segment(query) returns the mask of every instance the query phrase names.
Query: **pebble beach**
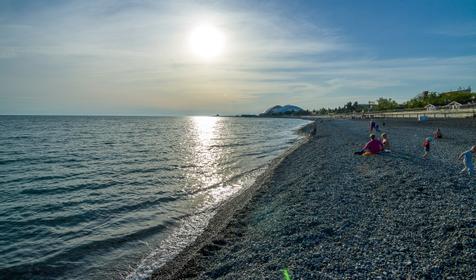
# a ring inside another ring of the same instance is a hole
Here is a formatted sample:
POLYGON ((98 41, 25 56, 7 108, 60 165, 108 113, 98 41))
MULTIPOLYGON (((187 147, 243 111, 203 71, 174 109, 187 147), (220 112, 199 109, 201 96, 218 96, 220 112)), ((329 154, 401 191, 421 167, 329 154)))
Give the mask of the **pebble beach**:
POLYGON ((225 205, 211 221, 205 233, 175 259, 154 273, 153 279, 283 279, 283 269, 294 279, 476 279, 476 178, 458 172, 464 167, 457 155, 476 144, 476 120, 470 119, 434 120, 423 123, 412 120, 385 120, 385 126, 377 119, 383 132, 388 133, 392 152, 369 157, 353 155, 368 141, 368 120, 316 120, 317 133, 273 162, 268 170, 248 189, 225 205), (438 127, 442 129, 443 139, 433 140, 429 159, 422 159, 423 152, 422 141, 438 127))

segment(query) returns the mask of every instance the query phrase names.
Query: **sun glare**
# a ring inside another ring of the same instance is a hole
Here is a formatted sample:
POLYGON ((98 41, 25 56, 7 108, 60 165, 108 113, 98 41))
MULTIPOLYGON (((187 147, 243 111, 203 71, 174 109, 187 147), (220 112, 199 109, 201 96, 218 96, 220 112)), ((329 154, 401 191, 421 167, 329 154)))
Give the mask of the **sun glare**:
POLYGON ((204 24, 198 26, 193 29, 190 35, 189 42, 191 51, 198 57, 202 59, 209 60, 214 58, 222 54, 224 50, 225 44, 225 37, 222 31, 212 25, 204 24))

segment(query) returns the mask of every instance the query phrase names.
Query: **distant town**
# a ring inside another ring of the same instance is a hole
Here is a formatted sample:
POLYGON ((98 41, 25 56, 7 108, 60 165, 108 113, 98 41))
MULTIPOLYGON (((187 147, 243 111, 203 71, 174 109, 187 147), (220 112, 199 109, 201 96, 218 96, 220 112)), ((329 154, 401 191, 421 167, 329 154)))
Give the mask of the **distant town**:
POLYGON ((476 93, 473 93, 471 87, 463 88, 459 87, 457 90, 438 93, 433 91, 423 91, 415 97, 409 100, 399 104, 394 100, 390 98, 380 98, 374 101, 370 101, 365 104, 361 104, 356 101, 352 102, 350 101, 343 105, 335 108, 323 108, 310 110, 301 108, 294 105, 277 105, 272 107, 257 115, 240 115, 243 117, 258 117, 303 116, 322 115, 345 114, 371 113, 386 112, 391 112, 423 110, 427 111, 450 110, 455 110, 467 108, 472 108, 476 107, 476 93))

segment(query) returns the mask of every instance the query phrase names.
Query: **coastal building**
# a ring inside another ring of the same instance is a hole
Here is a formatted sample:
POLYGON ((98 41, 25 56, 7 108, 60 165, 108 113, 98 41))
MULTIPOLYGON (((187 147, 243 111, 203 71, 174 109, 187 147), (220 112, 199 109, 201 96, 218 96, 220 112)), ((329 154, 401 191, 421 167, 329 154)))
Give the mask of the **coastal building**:
POLYGON ((463 104, 458 103, 460 102, 453 101, 451 102, 445 106, 447 108, 453 110, 460 109, 462 105, 463 104))

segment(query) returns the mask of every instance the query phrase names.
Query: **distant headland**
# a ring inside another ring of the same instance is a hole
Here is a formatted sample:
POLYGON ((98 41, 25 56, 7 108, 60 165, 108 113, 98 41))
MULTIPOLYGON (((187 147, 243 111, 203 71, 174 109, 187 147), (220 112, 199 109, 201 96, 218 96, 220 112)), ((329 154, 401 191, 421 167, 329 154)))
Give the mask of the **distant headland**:
POLYGON ((291 105, 289 104, 284 106, 280 105, 276 105, 271 107, 267 109, 262 113, 255 115, 241 115, 241 117, 272 117, 291 116, 300 116, 313 114, 309 111, 303 109, 295 105, 291 105))

